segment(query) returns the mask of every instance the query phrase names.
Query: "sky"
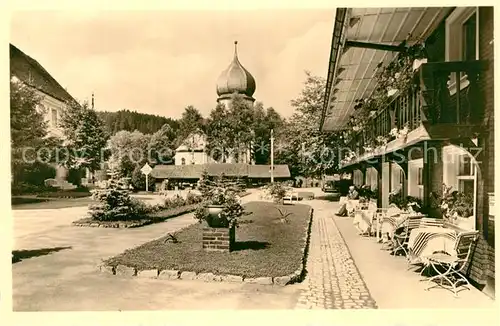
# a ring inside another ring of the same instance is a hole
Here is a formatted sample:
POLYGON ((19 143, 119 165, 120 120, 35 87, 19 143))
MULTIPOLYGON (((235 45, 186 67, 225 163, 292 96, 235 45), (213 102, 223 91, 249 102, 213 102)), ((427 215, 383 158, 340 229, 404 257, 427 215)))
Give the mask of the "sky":
POLYGON ((179 119, 186 105, 194 105, 205 117, 216 106, 216 81, 221 72, 231 63, 234 50, 234 41, 238 40, 238 54, 240 62, 255 78, 257 87, 254 97, 266 107, 273 107, 284 116, 289 116, 293 111, 289 102, 300 94, 305 78, 305 70, 326 78, 335 9, 277 9, 234 11, 66 11, 18 11, 11 15, 10 42, 35 59, 72 95, 79 100, 89 100, 94 91, 96 109, 111 111, 127 109, 179 119))

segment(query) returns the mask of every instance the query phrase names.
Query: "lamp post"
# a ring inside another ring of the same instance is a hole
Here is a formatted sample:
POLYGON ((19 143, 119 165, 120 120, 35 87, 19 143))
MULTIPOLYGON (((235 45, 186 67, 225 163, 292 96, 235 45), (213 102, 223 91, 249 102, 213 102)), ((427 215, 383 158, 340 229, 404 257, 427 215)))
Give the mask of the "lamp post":
POLYGON ((273 129, 271 129, 271 139, 270 137, 271 145, 270 153, 271 157, 271 167, 270 165, 271 172, 270 170, 271 176, 271 183, 274 183, 274 144, 273 129))

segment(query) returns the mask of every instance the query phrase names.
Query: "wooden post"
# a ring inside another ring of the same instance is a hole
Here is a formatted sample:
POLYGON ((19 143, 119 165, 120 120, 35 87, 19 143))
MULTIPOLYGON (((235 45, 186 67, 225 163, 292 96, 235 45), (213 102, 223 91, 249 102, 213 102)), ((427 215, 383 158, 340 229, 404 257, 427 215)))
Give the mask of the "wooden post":
POLYGON ((271 176, 271 183, 274 183, 274 142, 273 129, 271 129, 271 140, 270 138, 271 144, 271 150, 270 148, 271 154, 271 172, 270 170, 271 176))

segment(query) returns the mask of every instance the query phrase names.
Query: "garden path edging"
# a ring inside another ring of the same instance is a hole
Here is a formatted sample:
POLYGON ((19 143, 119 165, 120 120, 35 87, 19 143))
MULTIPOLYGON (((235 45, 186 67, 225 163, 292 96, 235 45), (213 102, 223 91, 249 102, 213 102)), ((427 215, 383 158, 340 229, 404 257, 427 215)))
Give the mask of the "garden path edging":
POLYGON ((164 280, 198 280, 206 282, 219 282, 242 283, 247 283, 267 285, 274 285, 283 286, 301 282, 305 279, 307 256, 309 249, 311 235, 313 214, 314 210, 310 207, 309 214, 308 225, 304 236, 305 244, 302 250, 302 262, 300 267, 293 273, 288 275, 276 277, 261 277, 249 278, 237 275, 219 275, 211 273, 198 273, 191 271, 169 270, 152 269, 146 270, 139 270, 136 268, 123 265, 112 266, 104 264, 97 267, 102 272, 110 275, 142 278, 164 280))

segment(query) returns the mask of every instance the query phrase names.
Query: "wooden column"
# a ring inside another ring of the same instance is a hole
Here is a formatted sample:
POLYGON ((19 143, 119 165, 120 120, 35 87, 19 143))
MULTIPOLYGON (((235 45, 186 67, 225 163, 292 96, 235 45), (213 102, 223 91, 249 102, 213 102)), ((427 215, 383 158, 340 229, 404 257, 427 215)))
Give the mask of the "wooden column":
POLYGON ((423 175, 424 197, 424 206, 429 206, 431 203, 431 193, 434 192, 441 195, 443 191, 442 182, 443 184, 443 145, 441 141, 426 141, 423 145, 423 175))
POLYGON ((382 188, 382 164, 383 163, 379 162, 372 166, 377 172, 377 190, 378 194, 377 199, 377 207, 382 207, 382 195, 383 197, 382 188))

